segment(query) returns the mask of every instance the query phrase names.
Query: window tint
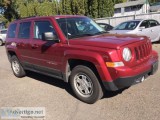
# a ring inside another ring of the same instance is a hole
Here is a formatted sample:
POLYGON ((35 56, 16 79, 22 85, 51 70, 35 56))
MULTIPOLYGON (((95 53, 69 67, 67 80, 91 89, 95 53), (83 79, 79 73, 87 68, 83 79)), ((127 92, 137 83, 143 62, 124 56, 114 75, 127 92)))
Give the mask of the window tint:
POLYGON ((34 23, 34 38, 38 39, 42 39, 42 34, 46 32, 51 32, 55 33, 55 31, 53 27, 49 21, 38 21, 34 23))
POLYGON ((24 23, 20 23, 19 33, 18 34, 18 38, 25 38, 26 39, 30 37, 30 30, 31 22, 22 22, 24 23))
POLYGON ((150 20, 149 23, 150 21, 150 27, 158 26, 160 24, 158 22, 154 20, 150 20))
POLYGON ((12 24, 9 26, 8 33, 8 38, 15 38, 15 36, 16 28, 17 24, 12 24))
POLYGON ((140 21, 128 21, 130 22, 126 22, 122 23, 113 29, 118 30, 133 30, 138 26, 139 22, 140 21))
POLYGON ((148 28, 149 26, 149 22, 150 21, 146 20, 142 22, 140 26, 141 27, 143 27, 148 28))
POLYGON ((7 32, 7 30, 3 30, 2 29, 1 34, 6 34, 7 32))
POLYGON ((90 35, 90 36, 103 33, 104 32, 105 32, 103 28, 102 28, 93 21, 93 20, 86 17, 79 17, 77 18, 63 18, 57 19, 57 21, 62 31, 66 37, 70 39, 73 38, 82 37, 90 35))

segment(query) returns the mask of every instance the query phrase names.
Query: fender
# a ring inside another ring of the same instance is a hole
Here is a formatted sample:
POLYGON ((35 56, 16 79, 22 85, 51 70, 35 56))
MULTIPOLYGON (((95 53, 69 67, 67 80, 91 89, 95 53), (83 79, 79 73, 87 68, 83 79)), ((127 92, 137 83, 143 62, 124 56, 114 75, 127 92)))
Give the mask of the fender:
POLYGON ((101 80, 111 80, 111 77, 107 68, 103 59, 101 55, 95 52, 88 51, 74 50, 68 50, 64 52, 64 58, 62 68, 63 73, 66 73, 66 68, 68 63, 68 60, 71 59, 84 60, 90 62, 94 64, 97 70, 99 75, 100 75, 101 80), (66 67, 64 67, 65 65, 66 67))

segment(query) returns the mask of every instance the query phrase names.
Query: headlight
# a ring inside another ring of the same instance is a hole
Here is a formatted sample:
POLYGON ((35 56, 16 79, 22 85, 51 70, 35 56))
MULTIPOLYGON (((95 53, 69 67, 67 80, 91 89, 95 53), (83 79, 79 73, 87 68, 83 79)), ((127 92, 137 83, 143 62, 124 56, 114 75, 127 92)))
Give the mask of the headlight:
POLYGON ((129 61, 130 61, 132 56, 131 51, 129 48, 124 48, 123 51, 122 55, 124 60, 128 62, 129 61))

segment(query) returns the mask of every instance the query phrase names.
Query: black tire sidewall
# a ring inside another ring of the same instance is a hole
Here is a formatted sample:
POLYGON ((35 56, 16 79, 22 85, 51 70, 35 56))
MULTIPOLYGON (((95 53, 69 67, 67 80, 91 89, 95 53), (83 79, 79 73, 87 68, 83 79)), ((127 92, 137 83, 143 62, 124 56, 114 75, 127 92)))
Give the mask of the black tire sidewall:
POLYGON ((70 83, 73 91, 77 98, 79 98, 81 101, 91 104, 95 103, 100 97, 101 95, 102 89, 96 76, 91 69, 85 66, 79 65, 77 66, 72 70, 70 78, 70 83), (91 96, 89 97, 84 97, 79 94, 76 89, 74 85, 74 79, 75 75, 79 74, 77 73, 83 73, 87 75, 89 77, 90 77, 91 80, 93 85, 93 92, 91 96))
POLYGON ((25 76, 26 74, 24 70, 17 57, 16 56, 12 56, 11 59, 11 67, 13 72, 15 76, 20 78, 25 76), (19 63, 20 70, 18 74, 15 73, 13 69, 12 64, 13 61, 17 61, 18 65, 19 63))

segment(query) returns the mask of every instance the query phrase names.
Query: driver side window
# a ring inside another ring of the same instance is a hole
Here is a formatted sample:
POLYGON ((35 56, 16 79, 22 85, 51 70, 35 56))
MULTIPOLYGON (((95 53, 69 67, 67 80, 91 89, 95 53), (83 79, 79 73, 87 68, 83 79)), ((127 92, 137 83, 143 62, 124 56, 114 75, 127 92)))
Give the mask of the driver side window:
POLYGON ((55 31, 53 27, 49 21, 36 21, 34 24, 34 38, 38 39, 42 39, 42 33, 48 32, 52 32, 55 33, 55 31))

